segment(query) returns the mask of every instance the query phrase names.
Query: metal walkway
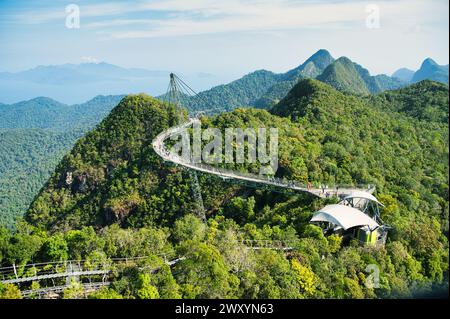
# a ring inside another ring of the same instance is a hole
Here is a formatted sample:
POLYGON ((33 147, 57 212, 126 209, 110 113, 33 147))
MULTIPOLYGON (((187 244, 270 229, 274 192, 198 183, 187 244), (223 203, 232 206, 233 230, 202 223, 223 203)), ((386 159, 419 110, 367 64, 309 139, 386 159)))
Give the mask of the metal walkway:
MULTIPOLYGON (((74 260, 59 262, 54 262, 29 264, 21 267, 16 266, 16 265, 0 268, 0 282, 4 284, 20 284, 20 283, 67 277, 67 278, 85 276, 106 275, 112 273, 112 265, 125 265, 136 264, 149 257, 143 256, 138 257, 126 258, 117 258, 111 259, 104 263, 98 263, 94 267, 91 263, 84 260, 74 260), (22 269, 22 273, 26 274, 23 276, 18 274, 18 269, 22 269)), ((163 253, 165 254, 158 254, 169 267, 185 258, 182 257, 176 257, 171 254, 163 253)))
MULTIPOLYGON (((111 274, 113 265, 137 265, 141 260, 145 260, 148 256, 138 256, 140 257, 122 258, 114 258, 109 260, 103 264, 98 263, 95 267, 85 260, 72 260, 60 262, 36 263, 30 264, 20 267, 14 265, 0 268, 0 282, 3 284, 18 284, 28 282, 59 278, 76 278, 84 276, 94 276, 102 275, 105 279, 107 274, 111 274), (22 273, 28 274, 33 273, 33 275, 18 276, 18 268, 22 269, 22 273)), ((272 240, 263 240, 243 239, 235 242, 245 245, 247 249, 258 250, 265 249, 289 251, 294 249, 292 241, 272 240)), ((172 266, 181 261, 187 258, 184 256, 176 256, 172 253, 163 253, 159 255, 167 266, 172 266)))
POLYGON ((224 179, 231 179, 238 180, 249 183, 256 183, 269 186, 293 190, 296 191, 305 192, 318 197, 325 198, 336 196, 337 197, 343 197, 357 191, 365 191, 370 193, 374 193, 375 187, 370 185, 355 187, 351 186, 337 185, 332 187, 314 188, 308 186, 294 181, 272 177, 248 173, 234 171, 209 165, 187 161, 180 156, 170 153, 165 146, 164 141, 172 136, 180 135, 183 131, 189 128, 195 124, 199 124, 201 120, 194 118, 190 118, 187 122, 170 128, 156 136, 152 143, 155 152, 166 161, 174 163, 195 171, 211 174, 215 175, 224 179))

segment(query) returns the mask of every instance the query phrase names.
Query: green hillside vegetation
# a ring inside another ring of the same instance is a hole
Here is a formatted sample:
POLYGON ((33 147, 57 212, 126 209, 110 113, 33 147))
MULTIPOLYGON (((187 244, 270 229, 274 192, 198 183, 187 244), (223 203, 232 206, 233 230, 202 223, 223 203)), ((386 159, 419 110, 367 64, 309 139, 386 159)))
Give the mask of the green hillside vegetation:
MULTIPOLYGON (((278 127, 280 138, 280 168, 277 174, 294 180, 345 184, 368 183, 377 184, 377 197, 386 205, 381 217, 393 227, 385 247, 362 247, 355 243, 343 246, 337 235, 324 237, 320 229, 307 223, 314 212, 328 202, 302 194, 280 194, 224 182, 208 175, 199 174, 208 220, 205 225, 195 216, 188 172, 163 162, 152 150, 151 142, 155 135, 175 123, 178 111, 148 96, 140 95, 126 97, 97 128, 78 141, 72 151, 65 156, 48 182, 33 202, 26 216, 28 224, 20 223, 15 233, 0 229, 0 261, 4 266, 13 262, 19 265, 31 261, 78 259, 103 260, 116 257, 148 256, 147 268, 130 266, 118 272, 110 286, 90 296, 94 298, 385 298, 414 296, 448 288, 448 123, 420 119, 403 111, 404 98, 394 99, 389 109, 385 107, 383 94, 373 100, 341 93, 326 84, 313 80, 301 80, 273 110, 239 109, 210 118, 202 118, 204 126, 224 127, 278 127), (295 249, 291 252, 246 249, 241 239, 288 241, 295 249), (366 266, 373 263, 380 267, 380 289, 366 287, 366 266), (157 255, 164 250, 187 258, 168 269, 157 255), (66 180, 69 172, 74 176, 70 186, 66 180)), ((14 288, 0 286, 0 293, 11 294, 14 288)), ((255 167, 245 164, 236 168, 251 171, 255 167)), ((407 97, 406 90, 391 93, 407 97)), ((447 102, 442 91, 437 101, 447 102)), ((443 107, 434 102, 437 110, 443 107)), ((418 88, 412 86, 411 95, 418 88)))
MULTIPOLYGON (((280 81, 281 75, 265 70, 259 70, 246 75, 243 77, 228 84, 216 86, 211 89, 199 93, 197 97, 182 97, 182 103, 191 111, 205 111, 210 114, 213 113, 217 114, 218 113, 232 110, 238 106, 242 106, 251 105, 269 89, 273 85, 280 81)), ((165 94, 157 98, 163 100, 167 99, 166 98, 165 94)))
POLYGON ((15 218, 22 217, 36 194, 50 176, 56 165, 71 148, 77 139, 97 124, 121 100, 123 96, 99 96, 83 104, 69 106, 47 98, 39 98, 10 105, 0 105, 0 225, 13 226, 15 218))
MULTIPOLYGON (((217 114, 226 111, 230 111, 237 107, 248 106, 255 106, 259 108, 269 108, 275 104, 288 93, 290 89, 294 86, 298 79, 308 77, 315 77, 323 72, 323 71, 334 59, 327 50, 321 49, 307 59, 304 63, 293 69, 285 73, 275 73, 265 70, 261 70, 250 73, 239 79, 228 84, 218 86, 206 91, 200 92, 197 97, 182 97, 183 104, 191 111, 205 111, 209 114, 217 114)), ((165 94, 157 98, 164 100, 165 94)))
POLYGON ((118 94, 117 96, 98 96, 82 104, 71 105, 67 105, 45 97, 39 97, 34 99, 13 104, 0 106, 0 128, 7 129, 24 128, 28 129, 33 128, 43 128, 61 131, 65 131, 69 128, 86 128, 90 129, 106 116, 113 107, 124 97, 118 94))
POLYGON ((396 89, 406 85, 406 83, 396 78, 393 78, 386 75, 381 75, 371 76, 369 72, 361 66, 353 62, 349 59, 345 57, 341 57, 328 66, 323 73, 318 76, 316 79, 332 86, 337 90, 350 93, 364 95, 371 93, 378 93, 383 91, 396 89))
MULTIPOLYGON (((182 96, 182 102, 190 111, 205 111, 209 114, 218 114, 224 111, 230 111, 237 107, 248 106, 265 109, 269 109, 279 102, 293 87, 299 79, 314 78, 328 84, 341 91, 356 94, 380 93, 386 90, 392 90, 405 86, 409 83, 383 74, 371 76, 368 70, 344 57, 335 60, 327 50, 321 49, 297 67, 284 73, 275 73, 264 70, 256 71, 228 84, 218 86, 206 91, 199 93, 198 97, 182 96)), ((162 95, 159 99, 164 99, 165 95, 162 95)))
POLYGON ((319 75, 317 79, 332 86, 338 90, 348 92, 360 94, 366 94, 370 93, 369 89, 352 61, 345 57, 341 57, 332 64, 320 75, 319 75))
POLYGON ((448 104, 449 106, 449 89, 448 85, 428 80, 425 80, 408 87, 393 91, 388 91, 373 97, 370 97, 369 100, 381 109, 387 109, 407 114, 411 117, 427 121, 435 122, 448 123, 449 119, 448 117, 449 113, 448 104))
POLYGON ((64 154, 68 152, 72 146, 75 140, 81 136, 82 132, 78 130, 74 130, 67 133, 58 133, 43 129, 12 129, 8 130, 0 130, 0 225, 13 226, 16 218, 22 217, 32 201, 35 195, 44 184, 64 154))
POLYGON ((298 80, 292 80, 282 81, 271 86, 264 94, 264 95, 257 100, 253 103, 256 108, 265 109, 270 109, 276 104, 294 87, 298 80))

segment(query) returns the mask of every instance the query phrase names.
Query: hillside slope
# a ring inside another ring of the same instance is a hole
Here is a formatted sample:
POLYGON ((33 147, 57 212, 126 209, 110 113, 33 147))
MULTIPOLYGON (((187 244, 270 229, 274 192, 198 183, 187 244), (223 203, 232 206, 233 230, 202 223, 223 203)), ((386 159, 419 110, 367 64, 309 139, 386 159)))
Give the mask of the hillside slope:
POLYGON ((81 104, 67 105, 46 97, 38 97, 30 100, 8 105, 0 105, 0 128, 8 129, 13 128, 22 128, 26 129, 37 128, 59 130, 67 130, 67 128, 85 128, 89 129, 96 124, 107 115, 112 108, 117 105, 124 96, 120 95, 101 96, 101 95, 81 104))
POLYGON ((382 109, 388 109, 407 114, 414 118, 434 122, 448 123, 449 117, 449 88, 445 84, 428 80, 425 80, 401 89, 391 91, 387 91, 369 98, 373 103, 382 109))
POLYGON ((381 75, 371 76, 369 71, 345 57, 341 57, 328 66, 323 73, 318 76, 317 80, 321 81, 328 84, 341 91, 357 94, 361 94, 378 93, 387 90, 395 89, 406 85, 407 83, 395 78, 392 78, 386 75, 381 75))
MULTIPOLYGON (((313 212, 330 201, 317 199, 301 194, 296 195, 280 194, 225 183, 210 176, 199 175, 209 223, 205 224, 192 215, 193 202, 188 173, 160 160, 151 148, 151 141, 156 134, 174 124, 178 110, 170 108, 147 96, 130 96, 124 99, 98 127, 79 141, 73 149, 61 162, 48 182, 35 199, 26 216, 32 226, 21 226, 15 235, 0 231, 0 261, 21 263, 31 260, 36 261, 73 258, 101 260, 118 257, 149 256, 148 267, 132 267, 132 271, 116 275, 106 293, 127 298, 157 297, 210 298, 373 298, 408 297, 448 287, 448 128, 448 123, 418 119, 394 105, 390 108, 373 104, 371 100, 339 92, 328 85, 315 80, 301 80, 270 113, 264 110, 240 109, 202 120, 204 127, 277 127, 279 131, 280 167, 278 175, 294 180, 330 183, 371 183, 377 185, 377 196, 386 207, 382 212, 382 219, 393 227, 385 247, 361 247, 355 243, 344 246, 338 236, 325 236, 318 227, 307 224, 313 212), (263 249, 253 250, 243 245, 243 240, 287 240, 295 249, 290 253, 263 249), (160 272, 145 271, 161 261, 156 254, 167 248, 187 259, 160 272), (365 285, 365 269, 371 263, 380 267, 380 289, 373 289, 365 285), (36 245, 23 247, 31 239, 36 245), (150 287, 142 286, 143 279, 150 287)), ((253 165, 246 163, 238 168, 252 171, 253 165)))
MULTIPOLYGON (((320 49, 303 63, 285 73, 275 73, 265 70, 261 70, 250 73, 241 78, 230 83, 214 87, 212 89, 198 93, 198 98, 183 98, 183 104, 189 109, 193 111, 204 111, 210 114, 217 114, 224 111, 230 111, 237 107, 246 106, 256 106, 260 108, 268 108, 284 97, 295 84, 299 78, 310 77, 315 77, 323 72, 323 71, 334 59, 327 50, 320 49)), ((164 95, 158 98, 164 99, 164 95)))
POLYGON ((162 225, 193 209, 189 184, 186 173, 175 168, 165 167, 153 150, 151 144, 153 138, 161 131, 175 124, 178 117, 174 108, 166 108, 160 101, 144 95, 126 97, 97 128, 78 141, 72 151, 63 159, 47 184, 35 200, 27 214, 27 219, 31 222, 52 229, 65 229, 87 225, 106 225, 117 222, 127 225, 141 226, 156 223, 162 225))
POLYGON ((22 217, 29 206, 33 198, 49 177, 51 173, 64 154, 68 152, 78 138, 91 129, 121 100, 123 96, 99 96, 82 104, 69 106, 47 98, 39 98, 10 105, 0 105, 0 225, 13 226, 15 218, 22 217))

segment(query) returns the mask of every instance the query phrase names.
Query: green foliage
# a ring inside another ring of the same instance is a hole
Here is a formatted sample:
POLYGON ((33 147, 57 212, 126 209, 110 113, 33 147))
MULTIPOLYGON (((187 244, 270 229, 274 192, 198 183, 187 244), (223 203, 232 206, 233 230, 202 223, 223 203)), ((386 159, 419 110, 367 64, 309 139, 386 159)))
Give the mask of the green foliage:
POLYGON ((10 105, 1 105, 0 110, 0 225, 13 226, 17 218, 22 216, 32 201, 35 195, 48 179, 59 161, 70 149, 78 138, 93 127, 121 100, 124 96, 99 96, 83 104, 68 106, 47 98, 39 98, 10 105))
POLYGON ((372 97, 370 99, 375 105, 381 109, 386 109, 404 113, 412 117, 422 120, 436 122, 448 123, 449 90, 448 85, 428 80, 425 80, 402 89, 392 91, 388 91, 372 97))
POLYGON ((199 243, 192 241, 185 241, 181 249, 182 253, 187 258, 174 265, 174 271, 177 281, 181 287, 183 298, 229 298, 233 296, 239 282, 238 278, 234 275, 230 273, 228 268, 222 256, 216 247, 205 243, 199 243))
POLYGON ((327 237, 329 249, 331 253, 336 253, 341 248, 342 242, 342 237, 336 234, 333 234, 327 237))
POLYGON ((159 299, 159 294, 157 288, 150 284, 150 276, 147 274, 141 274, 138 276, 137 283, 137 288, 136 295, 138 299, 159 299))
POLYGON ((0 299, 22 299, 22 295, 20 290, 16 285, 12 284, 8 284, 4 285, 5 284, 0 283, 0 299))
MULTIPOLYGON (((371 98, 343 94, 318 81, 302 79, 273 110, 240 109, 202 120, 205 127, 277 127, 279 131, 279 177, 317 184, 376 184, 378 197, 385 206, 381 217, 392 226, 386 247, 363 247, 355 243, 344 244, 338 235, 325 236, 319 227, 308 224, 313 212, 334 200, 322 200, 303 194, 276 193, 262 189, 252 189, 223 182, 213 177, 199 174, 208 220, 205 224, 193 214, 195 207, 187 173, 160 160, 151 148, 151 142, 157 133, 175 124, 177 110, 144 95, 126 97, 97 128, 81 139, 64 159, 31 205, 26 217, 30 224, 18 223, 15 232, 0 228, 0 262, 5 265, 61 259, 86 259, 90 265, 105 263, 111 258, 145 256, 141 264, 114 269, 111 275, 112 284, 90 298, 279 298, 384 298, 409 297, 445 286, 448 280, 448 126, 439 115, 435 121, 426 121, 415 113, 404 111, 405 90, 390 93, 403 95, 388 108, 381 102, 388 94, 371 98), (289 253, 264 248, 252 249, 247 240, 288 242, 292 249, 289 253), (376 265, 380 271, 380 288, 366 286, 367 265, 376 265), (171 266, 165 265, 161 253, 182 258, 171 266), (74 183, 66 183, 68 171, 73 174, 74 183)), ((449 103, 436 89, 431 107, 443 111, 442 103, 449 103)), ((226 167, 258 173, 258 165, 245 163, 226 167)), ((84 295, 78 285, 64 293, 65 297, 78 298, 84 295)), ((422 89, 434 90, 435 84, 422 89)))
POLYGON ((291 265, 294 271, 297 275, 296 281, 297 280, 304 295, 309 296, 313 296, 315 292, 317 279, 315 274, 308 268, 304 266, 303 266, 296 260, 292 260, 291 265))
POLYGON ((67 132, 57 132, 47 129, 11 129, 5 130, 0 128, 0 225, 12 227, 16 219, 22 216, 32 201, 35 195, 44 184, 49 177, 54 168, 62 157, 70 148, 77 138, 81 136, 83 130, 70 130, 67 132))
POLYGON ((339 91, 356 94, 366 95, 370 93, 378 93, 387 90, 393 90, 404 86, 408 84, 396 78, 394 78, 384 75, 371 76, 368 71, 361 66, 353 62, 349 59, 345 57, 341 57, 328 66, 316 79, 330 85, 339 91))
POLYGON ((69 247, 67 243, 62 234, 57 234, 48 238, 47 238, 42 247, 43 253, 43 259, 48 260, 61 261, 68 260, 69 251, 69 247))
POLYGON ((70 284, 67 288, 64 289, 63 294, 63 299, 80 299, 82 298, 84 294, 84 290, 82 284, 73 280, 72 280, 70 284))
POLYGON ((91 299, 123 299, 123 297, 118 293, 114 290, 110 288, 107 287, 103 287, 98 290, 88 295, 88 298, 91 299))
POLYGON ((206 228, 202 221, 194 215, 190 214, 185 216, 182 218, 176 221, 174 225, 173 232, 174 239, 181 242, 182 241, 192 240, 195 241, 202 241, 205 237, 206 232, 206 228))

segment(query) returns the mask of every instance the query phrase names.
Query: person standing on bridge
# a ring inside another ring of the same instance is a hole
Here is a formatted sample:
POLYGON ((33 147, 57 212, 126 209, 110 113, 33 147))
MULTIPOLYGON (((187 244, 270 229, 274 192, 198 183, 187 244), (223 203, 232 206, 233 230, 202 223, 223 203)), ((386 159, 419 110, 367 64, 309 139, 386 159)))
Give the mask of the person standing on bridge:
POLYGON ((310 190, 312 189, 312 185, 310 181, 308 181, 307 184, 307 189, 310 190))

